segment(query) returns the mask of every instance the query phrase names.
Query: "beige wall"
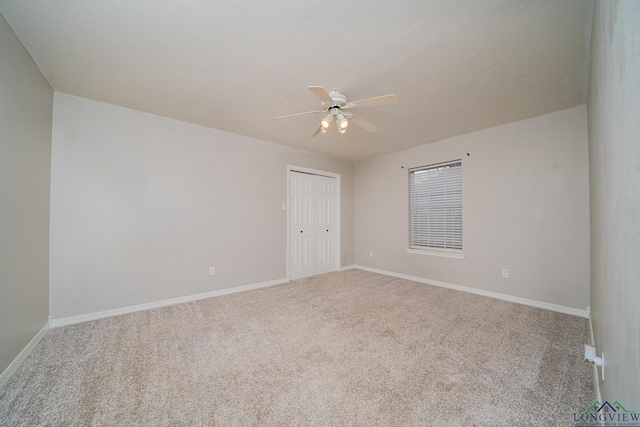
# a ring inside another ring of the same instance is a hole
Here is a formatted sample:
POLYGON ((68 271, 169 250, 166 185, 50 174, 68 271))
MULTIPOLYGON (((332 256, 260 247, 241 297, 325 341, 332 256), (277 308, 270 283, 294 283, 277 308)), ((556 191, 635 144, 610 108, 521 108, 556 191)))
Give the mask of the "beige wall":
POLYGON ((0 372, 4 371, 12 361, 46 323, 48 315, 49 209, 52 101, 53 93, 50 87, 1 14, 0 17, 0 372))
POLYGON ((456 137, 356 163, 355 252, 356 264, 401 274, 584 310, 589 304, 589 219, 588 160, 586 106, 571 109, 456 137), (408 168, 460 159, 463 163, 463 240, 465 258, 461 260, 407 253, 408 241, 408 168), (500 278, 503 267, 509 269, 510 279, 500 278))
POLYGON ((595 2, 592 34, 590 80, 588 104, 591 196, 591 284, 592 320, 598 352, 605 352, 605 381, 601 382, 602 398, 628 405, 635 410, 640 410, 640 1, 599 1, 595 2))
POLYGON ((342 265, 353 265, 353 199, 354 165, 304 151, 56 92, 54 99, 51 216, 51 315, 56 319, 278 279, 286 278, 286 212, 281 207, 287 196, 287 164, 341 173, 342 181, 342 265), (208 276, 209 266, 216 266, 216 276, 208 276))

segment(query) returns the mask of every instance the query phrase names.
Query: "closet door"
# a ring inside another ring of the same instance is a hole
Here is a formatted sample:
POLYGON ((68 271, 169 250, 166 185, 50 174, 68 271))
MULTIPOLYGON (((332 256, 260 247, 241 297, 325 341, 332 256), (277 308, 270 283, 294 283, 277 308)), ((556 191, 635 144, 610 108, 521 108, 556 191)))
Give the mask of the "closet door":
POLYGON ((320 274, 337 270, 336 250, 337 240, 336 242, 337 202, 337 188, 336 190, 337 179, 318 175, 315 178, 315 239, 315 274, 320 274))
POLYGON ((314 210, 315 176, 313 175, 292 171, 290 176, 291 190, 291 217, 290 221, 291 227, 291 279, 295 279, 314 275, 315 271, 314 264, 314 210))
POLYGON ((291 171, 290 176, 290 222, 291 280, 338 270, 337 257, 337 231, 338 209, 337 201, 338 191, 336 178, 291 171))

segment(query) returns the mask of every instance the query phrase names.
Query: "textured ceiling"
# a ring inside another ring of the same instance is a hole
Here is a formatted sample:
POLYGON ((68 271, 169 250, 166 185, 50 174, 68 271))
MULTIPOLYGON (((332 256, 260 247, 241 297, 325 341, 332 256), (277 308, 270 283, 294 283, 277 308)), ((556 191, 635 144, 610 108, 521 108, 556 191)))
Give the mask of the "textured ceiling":
POLYGON ((362 159, 517 120, 576 106, 585 103, 591 2, 582 0, 432 0, 392 1, 384 0, 320 1, 200 0, 178 1, 126 0, 99 1, 67 0, 0 0, 1 11, 55 90, 286 145, 298 147, 348 160, 362 159), (360 116, 380 126, 374 134, 352 125, 344 135, 334 131, 309 138, 319 122, 321 114, 274 121, 274 116, 319 109, 322 103, 305 88, 311 84, 339 90, 352 100, 393 93, 398 96, 398 104, 357 110, 360 116))

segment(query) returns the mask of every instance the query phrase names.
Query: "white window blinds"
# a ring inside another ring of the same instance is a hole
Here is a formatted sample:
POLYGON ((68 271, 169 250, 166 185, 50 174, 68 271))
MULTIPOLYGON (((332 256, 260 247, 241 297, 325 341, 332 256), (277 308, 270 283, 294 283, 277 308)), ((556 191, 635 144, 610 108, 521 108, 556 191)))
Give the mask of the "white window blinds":
POLYGON ((462 184, 461 161, 457 160, 449 163, 416 168, 409 171, 410 194, 410 247, 418 249, 428 249, 432 248, 441 250, 462 251, 462 184))

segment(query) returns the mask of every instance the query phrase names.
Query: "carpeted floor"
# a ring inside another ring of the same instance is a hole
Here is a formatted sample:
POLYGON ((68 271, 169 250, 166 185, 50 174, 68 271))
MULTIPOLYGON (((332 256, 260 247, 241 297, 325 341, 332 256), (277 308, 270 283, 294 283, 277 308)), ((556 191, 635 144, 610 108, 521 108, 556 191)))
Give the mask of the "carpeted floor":
POLYGON ((500 426, 529 425, 572 425, 573 414, 593 403, 592 367, 583 361, 583 343, 588 341, 588 324, 586 319, 352 269, 299 280, 283 285, 52 329, 0 392, 0 424, 4 426, 33 425, 103 425, 107 426, 204 425, 237 426, 377 425, 390 426, 432 425, 437 426, 483 425, 500 426))

